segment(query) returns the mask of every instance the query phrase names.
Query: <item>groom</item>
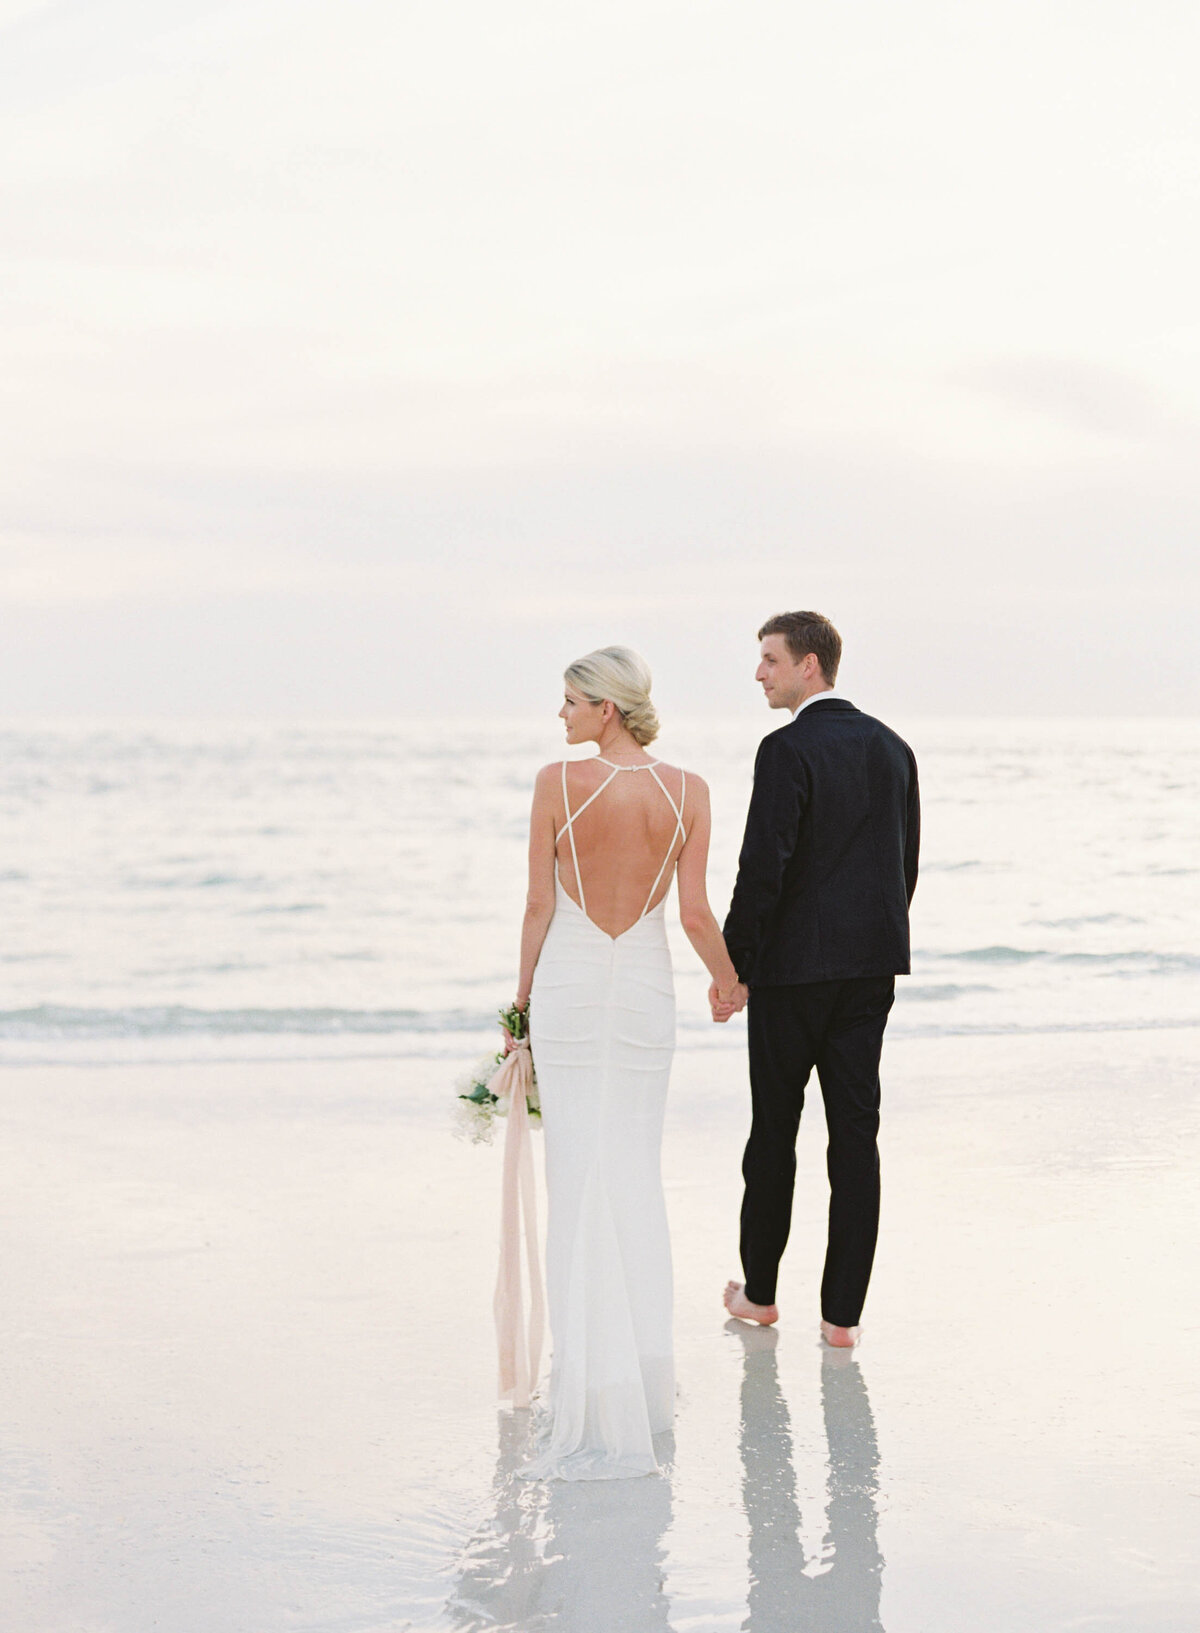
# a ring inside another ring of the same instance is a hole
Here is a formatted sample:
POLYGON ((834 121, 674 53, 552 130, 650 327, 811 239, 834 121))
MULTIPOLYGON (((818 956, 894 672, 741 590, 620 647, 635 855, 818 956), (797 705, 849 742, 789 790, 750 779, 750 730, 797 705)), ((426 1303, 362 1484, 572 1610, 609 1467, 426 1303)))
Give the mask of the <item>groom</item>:
POLYGON ((772 617, 759 631, 760 661, 756 674, 770 707, 790 711, 792 721, 766 737, 759 748, 737 879, 723 935, 741 982, 724 1005, 714 984, 709 993, 714 1021, 723 1022, 747 1004, 753 1124, 744 1157, 740 1247, 745 1283, 729 1282, 723 1300, 731 1315, 769 1325, 779 1318, 775 1301, 778 1266, 788 1238, 795 1173, 795 1145, 807 1081, 816 1067, 826 1111, 830 1197, 828 1241, 821 1292, 823 1336, 834 1347, 853 1347, 872 1267, 879 1218, 879 1066, 884 1029, 894 997, 895 975, 909 973, 909 907, 917 879, 919 812, 917 769, 912 751, 897 735, 835 691, 842 642, 828 618, 801 610, 772 617))

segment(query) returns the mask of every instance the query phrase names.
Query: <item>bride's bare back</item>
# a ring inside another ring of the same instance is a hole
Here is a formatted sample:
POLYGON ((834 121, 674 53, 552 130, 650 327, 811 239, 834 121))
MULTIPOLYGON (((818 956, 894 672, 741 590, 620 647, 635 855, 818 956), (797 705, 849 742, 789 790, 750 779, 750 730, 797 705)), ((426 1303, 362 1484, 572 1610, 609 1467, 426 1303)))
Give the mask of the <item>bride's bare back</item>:
POLYGON ((708 787, 702 778, 647 756, 608 701, 595 706, 568 693, 563 711, 569 743, 595 742, 601 752, 595 758, 543 766, 536 779, 530 827, 529 884, 523 923, 516 1003, 522 1007, 529 998, 542 947, 561 901, 559 889, 599 932, 616 942, 663 903, 674 879, 677 883, 681 926, 714 980, 713 990, 724 1001, 737 987, 737 976, 707 899, 706 870, 711 821, 708 787))
POLYGON ((601 758, 565 763, 555 805, 556 857, 562 888, 600 930, 615 939, 627 931, 666 897, 674 875, 674 865, 687 838, 686 773, 657 760, 620 766, 601 758))

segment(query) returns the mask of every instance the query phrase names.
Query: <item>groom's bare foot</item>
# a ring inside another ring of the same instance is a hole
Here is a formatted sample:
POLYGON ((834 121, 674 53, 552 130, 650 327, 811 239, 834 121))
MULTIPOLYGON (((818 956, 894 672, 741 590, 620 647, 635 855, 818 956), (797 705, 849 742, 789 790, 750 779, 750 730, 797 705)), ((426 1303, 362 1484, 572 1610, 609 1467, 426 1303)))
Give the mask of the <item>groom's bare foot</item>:
POLYGON ((731 1316, 744 1320, 756 1322, 763 1326, 768 1326, 778 1321, 779 1313, 776 1305, 759 1305, 752 1302, 745 1295, 744 1284, 731 1281, 727 1284, 723 1297, 724 1304, 731 1316))
POLYGON ((859 1342, 861 1331, 860 1326, 844 1327, 836 1326, 822 1319, 820 1324, 822 1336, 830 1347, 840 1349, 851 1349, 859 1342))

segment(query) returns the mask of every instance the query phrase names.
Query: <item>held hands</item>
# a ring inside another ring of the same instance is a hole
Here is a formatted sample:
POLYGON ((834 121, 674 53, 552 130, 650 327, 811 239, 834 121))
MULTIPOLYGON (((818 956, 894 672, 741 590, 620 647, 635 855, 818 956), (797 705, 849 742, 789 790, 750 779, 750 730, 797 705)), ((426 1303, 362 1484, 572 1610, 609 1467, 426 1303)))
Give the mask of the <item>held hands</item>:
POLYGON ((714 980, 709 989, 708 995, 713 1022, 722 1024, 728 1021, 733 1014, 741 1012, 745 1007, 749 994, 749 988, 743 983, 737 982, 723 993, 714 980))

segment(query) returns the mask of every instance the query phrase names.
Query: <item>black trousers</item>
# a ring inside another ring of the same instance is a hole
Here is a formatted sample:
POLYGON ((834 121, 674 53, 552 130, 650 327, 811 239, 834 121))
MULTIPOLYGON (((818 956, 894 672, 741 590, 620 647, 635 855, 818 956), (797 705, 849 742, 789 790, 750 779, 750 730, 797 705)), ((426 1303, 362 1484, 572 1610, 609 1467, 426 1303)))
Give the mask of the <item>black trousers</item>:
POLYGON ((742 1163, 745 1188, 741 1217, 741 1253, 747 1297, 756 1304, 775 1303, 778 1268, 789 1234, 795 1175, 795 1145, 807 1083, 815 1065, 825 1106, 828 1135, 827 1165, 830 1185, 828 1241, 821 1291, 822 1317, 847 1328, 859 1322, 873 1263, 879 1220, 879 1163, 877 1141, 880 1101, 879 1065, 884 1029, 894 999, 895 977, 888 976, 752 989, 748 1007, 749 1056, 753 1112, 751 1132, 742 1163))

